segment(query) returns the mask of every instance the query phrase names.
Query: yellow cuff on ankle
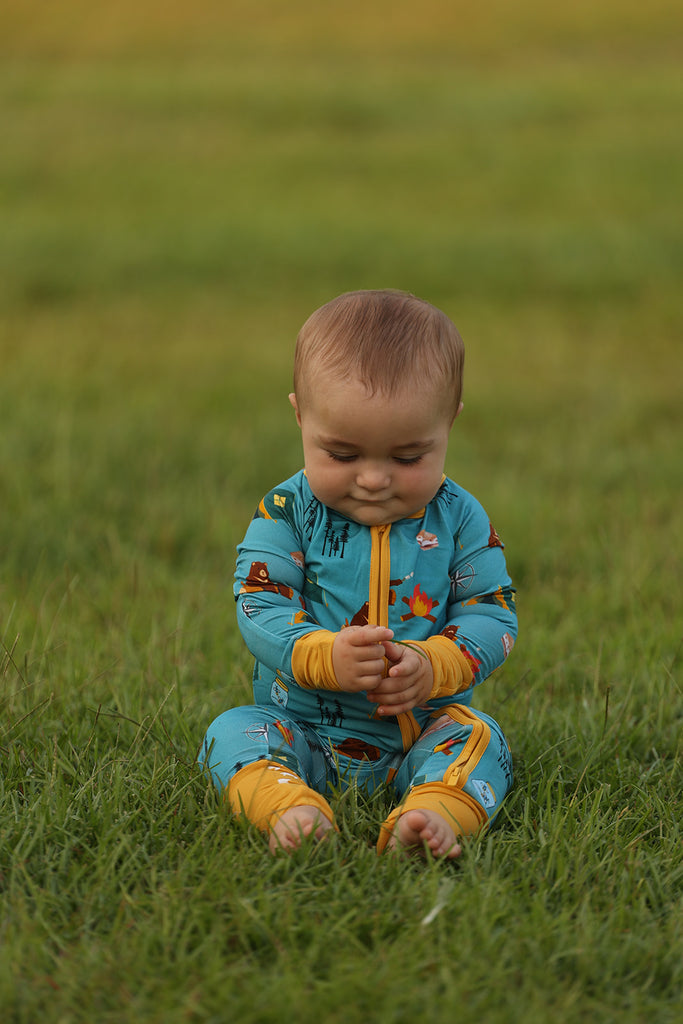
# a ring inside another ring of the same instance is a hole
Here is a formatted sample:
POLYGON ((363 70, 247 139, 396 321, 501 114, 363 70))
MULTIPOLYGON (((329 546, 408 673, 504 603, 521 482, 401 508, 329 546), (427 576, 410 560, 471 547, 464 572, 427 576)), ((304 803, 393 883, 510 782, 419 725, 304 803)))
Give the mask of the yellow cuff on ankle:
POLYGON ((330 822, 334 823, 333 812, 327 800, 304 783, 294 772, 280 764, 267 760, 260 760, 239 770, 231 780, 226 790, 226 796, 234 813, 238 816, 243 815, 261 831, 269 832, 282 813, 293 806, 311 805, 317 807, 330 822))
POLYGON ((383 852, 391 837, 399 817, 407 811, 417 809, 434 811, 446 820, 453 829, 458 838, 474 836, 480 832, 488 820, 486 812, 469 794, 440 782, 433 782, 419 785, 409 792, 406 798, 389 816, 381 826, 377 846, 377 853, 383 852))

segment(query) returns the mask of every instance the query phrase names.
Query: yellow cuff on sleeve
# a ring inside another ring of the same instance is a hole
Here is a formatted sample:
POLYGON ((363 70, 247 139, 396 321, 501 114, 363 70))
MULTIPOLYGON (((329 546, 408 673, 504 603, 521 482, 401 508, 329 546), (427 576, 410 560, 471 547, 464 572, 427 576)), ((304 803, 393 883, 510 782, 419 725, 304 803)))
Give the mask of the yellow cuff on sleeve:
POLYGON ((299 685, 307 689, 322 689, 337 690, 341 689, 336 679, 332 658, 332 647, 337 634, 328 630, 320 629, 308 633, 298 639, 294 646, 292 656, 292 674, 299 685))
POLYGON ((453 641, 442 635, 436 635, 424 641, 409 641, 410 645, 420 649, 426 653, 430 660, 433 672, 434 684, 428 699, 434 699, 446 696, 452 696, 469 688, 473 679, 473 673, 468 660, 453 641))

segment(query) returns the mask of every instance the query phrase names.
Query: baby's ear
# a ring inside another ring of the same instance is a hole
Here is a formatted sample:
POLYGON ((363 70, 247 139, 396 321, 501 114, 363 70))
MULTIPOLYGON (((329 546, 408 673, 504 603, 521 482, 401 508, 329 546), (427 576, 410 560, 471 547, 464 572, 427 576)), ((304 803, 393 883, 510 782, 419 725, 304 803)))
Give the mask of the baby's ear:
POLYGON ((454 421, 459 417, 463 410, 463 402, 460 402, 458 409, 453 418, 451 425, 452 426, 454 421))
POLYGON ((300 428, 301 426, 301 418, 299 409, 295 393, 290 393, 288 397, 289 401, 293 408, 295 412, 297 422, 300 428))

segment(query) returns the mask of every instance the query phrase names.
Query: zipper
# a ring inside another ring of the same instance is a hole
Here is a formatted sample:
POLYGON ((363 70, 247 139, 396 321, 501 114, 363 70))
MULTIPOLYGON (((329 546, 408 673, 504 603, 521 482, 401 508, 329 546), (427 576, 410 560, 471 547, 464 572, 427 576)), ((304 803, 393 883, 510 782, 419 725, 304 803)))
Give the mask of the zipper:
POLYGON ((391 523, 377 526, 371 527, 371 537, 372 541, 368 606, 368 621, 379 626, 388 626, 389 589, 390 571, 390 551, 389 538, 391 523))
MULTIPOLYGON (((368 607, 368 621, 373 624, 388 627, 388 619, 391 566, 389 537, 391 528, 391 523, 371 527, 371 556, 368 607)), ((420 728, 412 712, 404 712, 395 718, 400 729, 404 751, 410 749, 420 735, 420 728)))

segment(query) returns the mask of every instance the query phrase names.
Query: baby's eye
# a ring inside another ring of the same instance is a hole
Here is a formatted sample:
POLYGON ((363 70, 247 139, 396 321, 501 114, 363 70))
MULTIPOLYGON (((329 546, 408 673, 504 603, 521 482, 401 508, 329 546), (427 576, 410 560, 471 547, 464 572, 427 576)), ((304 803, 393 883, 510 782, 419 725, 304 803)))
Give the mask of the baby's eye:
POLYGON ((422 460, 423 456, 420 454, 415 456, 409 457, 395 457, 396 462, 402 465, 413 465, 418 463, 422 460))
POLYGON ((330 451, 327 452, 328 456, 334 461, 345 463, 353 461, 357 456, 353 454, 341 454, 330 451))

